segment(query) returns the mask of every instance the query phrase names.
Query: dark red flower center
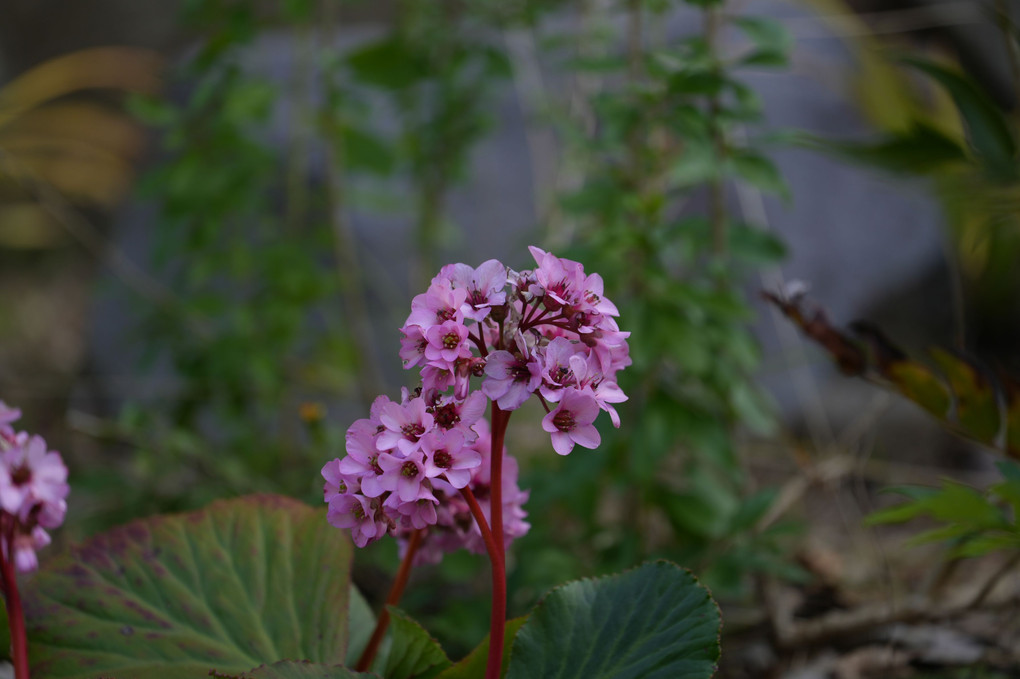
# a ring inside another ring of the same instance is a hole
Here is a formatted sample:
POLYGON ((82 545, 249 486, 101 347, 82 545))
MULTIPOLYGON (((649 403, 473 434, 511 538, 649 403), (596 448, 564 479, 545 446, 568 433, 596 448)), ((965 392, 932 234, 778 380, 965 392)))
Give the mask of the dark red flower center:
POLYGON ((452 465, 452 457, 448 451, 444 450, 436 450, 433 455, 433 462, 435 466, 444 469, 449 469, 452 465))
POLYGON ((526 362, 518 361, 513 363, 509 371, 514 381, 525 381, 530 379, 531 375, 526 362))
POLYGON ((451 403, 440 407, 435 410, 433 414, 436 423, 441 427, 445 429, 449 429, 456 425, 461 419, 454 404, 451 403))
POLYGON ((27 483, 31 480, 32 474, 30 468, 22 465, 17 467, 12 470, 11 475, 12 482, 16 485, 23 485, 27 483))
POLYGON ((567 432, 571 431, 575 426, 575 419, 572 412, 564 410, 562 410, 554 416, 552 420, 553 423, 560 431, 567 432))
POLYGON ((401 428, 401 432, 408 438, 412 440, 417 440, 425 431, 424 426, 419 423, 408 423, 401 428))

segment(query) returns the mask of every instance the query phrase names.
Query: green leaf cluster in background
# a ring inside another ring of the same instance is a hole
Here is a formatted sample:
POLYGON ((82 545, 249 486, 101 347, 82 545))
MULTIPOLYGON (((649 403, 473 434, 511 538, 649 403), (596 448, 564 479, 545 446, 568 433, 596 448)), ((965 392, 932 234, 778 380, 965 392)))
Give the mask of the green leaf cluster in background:
POLYGON ((908 501, 871 514, 868 518, 870 524, 887 524, 900 523, 924 516, 935 520, 939 526, 917 534, 907 543, 913 545, 934 542, 947 542, 950 548, 946 558, 978 557, 998 550, 1020 555, 1020 466, 1011 461, 1000 461, 998 467, 1004 478, 983 492, 950 480, 945 480, 940 488, 907 487, 888 489, 908 497, 908 501))
POLYGON ((126 478, 91 473, 81 481, 95 507, 90 529, 151 512, 192 508, 227 493, 281 492, 313 500, 322 461, 342 451, 344 423, 326 408, 359 400, 365 407, 386 388, 381 374, 387 362, 376 346, 373 330, 407 299, 405 274, 413 289, 423 288, 441 264, 437 254, 455 237, 445 215, 446 194, 463 178, 468 155, 487 130, 494 88, 511 74, 504 52, 477 27, 518 20, 536 10, 529 2, 498 10, 482 2, 463 12, 451 3, 404 2, 397 22, 385 35, 338 51, 332 39, 348 9, 332 2, 291 2, 269 9, 249 1, 202 0, 186 5, 185 24, 202 37, 198 48, 171 76, 186 91, 181 102, 140 98, 132 103, 136 115, 160 131, 165 154, 143 182, 143 193, 161 209, 153 231, 153 267, 171 292, 155 306, 147 300, 131 339, 142 348, 143 369, 158 377, 170 369, 174 379, 160 379, 158 392, 133 398, 100 434, 133 453, 126 478), (366 259, 352 220, 373 211, 405 220, 415 245, 409 267, 383 267, 366 259), (253 74, 247 63, 258 38, 274 25, 289 29, 293 48, 286 85, 253 74), (271 143, 282 108, 290 120, 283 143, 271 143))
MULTIPOLYGON (((648 556, 664 556, 695 568, 717 592, 746 595, 750 572, 791 573, 783 548, 783 526, 758 526, 774 495, 751 492, 734 433, 744 428, 757 435, 771 434, 775 427, 770 405, 753 381, 760 354, 748 327, 753 315, 743 285, 748 276, 783 259, 784 243, 763 228, 729 213, 724 195, 735 182, 767 194, 789 195, 777 167, 756 143, 763 117, 756 93, 735 75, 734 67, 782 67, 790 40, 780 25, 764 17, 737 17, 708 6, 699 19, 705 29, 683 39, 656 40, 650 31, 621 51, 610 37, 602 43, 593 29, 584 52, 563 55, 567 66, 584 67, 600 80, 585 115, 558 120, 579 178, 577 187, 562 195, 545 228, 553 241, 571 234, 571 245, 565 254, 604 276, 606 290, 621 311, 621 326, 628 331, 633 367, 621 376, 621 386, 631 399, 620 407, 623 425, 619 432, 605 428, 600 454, 540 462, 529 478, 532 510, 546 516, 551 510, 575 528, 574 556, 541 558, 522 563, 517 585, 526 588, 529 577, 537 581, 560 560, 565 568, 620 568, 648 556), (732 26, 745 35, 736 57, 721 53, 718 35, 732 26), (601 509, 612 505, 616 518, 601 509)), ((684 3, 630 3, 628 26, 651 24, 684 3)), ((563 539, 537 524, 521 548, 534 551, 563 539)))

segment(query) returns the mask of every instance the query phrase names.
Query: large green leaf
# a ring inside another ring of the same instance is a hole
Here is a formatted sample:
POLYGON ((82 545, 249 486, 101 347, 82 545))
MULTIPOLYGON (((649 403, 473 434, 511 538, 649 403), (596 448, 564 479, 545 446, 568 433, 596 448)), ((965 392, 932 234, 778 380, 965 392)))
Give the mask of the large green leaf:
POLYGON ((351 667, 355 666, 372 635, 376 622, 375 616, 367 602, 358 589, 352 585, 349 602, 349 634, 346 665, 351 667))
POLYGON ((347 536, 327 524, 323 512, 282 496, 262 495, 215 502, 203 511, 143 519, 94 537, 66 556, 51 561, 24 587, 32 675, 51 679, 103 677, 126 679, 206 677, 212 668, 227 675, 288 658, 331 664, 344 662, 348 633, 349 572, 352 549, 347 536))
POLYGON ((707 592, 689 572, 670 562, 654 562, 622 574, 598 579, 573 582, 553 590, 534 610, 518 633, 513 646, 507 679, 628 679, 706 679, 714 674, 720 651, 719 643, 720 619, 718 607, 707 592))
POLYGON ((434 676, 451 665, 450 661, 437 641, 423 628, 397 608, 390 607, 392 642, 386 662, 384 677, 388 679, 412 679, 428 676, 434 676))
POLYGON ((359 673, 338 665, 327 665, 301 661, 284 660, 268 665, 264 665, 238 675, 225 675, 218 672, 211 675, 216 679, 372 679, 379 679, 378 674, 364 673, 359 673))
MULTIPOLYGON (((483 641, 463 659, 440 674, 436 679, 483 679, 487 667, 489 644, 489 637, 487 634, 483 641)), ((525 616, 506 621, 504 636, 504 647, 501 676, 504 676, 508 668, 513 641, 518 631, 527 619, 525 616)))

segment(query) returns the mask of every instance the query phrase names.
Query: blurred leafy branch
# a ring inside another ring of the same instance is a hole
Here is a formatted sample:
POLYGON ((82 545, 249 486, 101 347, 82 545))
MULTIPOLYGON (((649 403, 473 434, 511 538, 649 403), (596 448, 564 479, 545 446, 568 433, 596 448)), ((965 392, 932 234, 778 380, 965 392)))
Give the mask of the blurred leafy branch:
MULTIPOLYGON (((117 436, 140 447, 111 520, 149 511, 201 504, 225 491, 274 490, 312 498, 317 461, 325 458, 322 447, 342 448, 342 433, 324 413, 324 404, 369 398, 383 390, 371 325, 388 320, 369 307, 388 308, 379 299, 401 276, 384 271, 368 276, 364 250, 351 223, 354 213, 373 209, 365 184, 409 180, 415 227, 415 285, 436 266, 436 250, 450 239, 443 212, 447 192, 463 175, 467 153, 485 132, 491 86, 510 72, 501 52, 477 36, 478 23, 490 19, 497 8, 482 3, 471 8, 454 3, 402 3, 398 24, 383 37, 345 49, 334 44, 342 4, 325 0, 285 2, 268 13, 256 3, 204 0, 188 3, 184 21, 203 41, 174 77, 188 88, 182 102, 137 98, 133 103, 134 114, 161 131, 165 157, 143 182, 143 192, 161 206, 160 222, 154 231, 154 265, 181 303, 173 307, 143 308, 137 334, 152 370, 172 370, 180 386, 159 404, 137 403, 125 408, 117 436), (254 74, 247 62, 263 29, 282 24, 295 29, 290 77, 286 88, 254 74), (284 101, 289 120, 285 152, 271 147, 273 119, 284 101), (380 105, 396 119, 397 134, 380 124, 380 105)), ((110 477, 96 475, 97 494, 109 495, 110 477)), ((394 194, 381 209, 391 211, 405 200, 394 194)))
MULTIPOLYGON (((954 274, 954 309, 960 350, 972 341, 997 342, 1020 328, 1020 299, 1014 294, 1020 287, 1020 277, 1014 264, 1020 249, 1020 145, 1015 115, 1007 115, 984 84, 942 61, 882 49, 873 37, 858 38, 859 88, 865 111, 884 133, 881 137, 866 142, 826 139, 799 134, 801 143, 846 159, 898 174, 926 178, 944 210, 952 244, 948 263, 954 274)), ((988 3, 1001 31, 1015 98, 1020 97, 1020 53, 1017 46, 1018 25, 1006 2, 988 3)))
MULTIPOLYGON (((1020 458, 1020 389, 1016 378, 1000 371, 994 378, 975 361, 935 347, 929 352, 939 372, 896 347, 876 326, 865 322, 853 323, 850 334, 833 326, 821 308, 809 308, 802 295, 779 295, 765 292, 765 297, 831 356, 844 375, 859 376, 894 391, 926 410, 952 431, 1012 458, 1020 458)), ((913 536, 908 546, 938 541, 947 543, 946 557, 950 562, 1004 551, 1007 560, 976 594, 973 606, 981 605, 1001 576, 1011 571, 1020 560, 1020 467, 1011 459, 996 463, 1003 480, 981 491, 947 479, 939 489, 905 485, 887 490, 906 496, 905 502, 869 515, 868 524, 902 523, 926 515, 942 525, 913 536)))
POLYGON ((789 38, 778 24, 766 18, 729 15, 720 2, 675 3, 634 1, 626 3, 625 48, 619 51, 620 35, 591 17, 588 32, 577 41, 557 40, 563 63, 578 77, 598 81, 580 111, 557 119, 567 155, 579 169, 578 187, 563 194, 547 226, 551 239, 572 239, 571 257, 595 266, 620 298, 636 368, 623 386, 632 397, 622 410, 630 433, 603 432, 605 454, 544 463, 532 473, 531 511, 561 513, 563 522, 574 527, 569 552, 550 553, 550 546, 565 539, 537 529, 525 539, 533 558, 518 568, 517 580, 538 579, 543 568, 565 567, 574 572, 612 568, 652 554, 676 558, 699 572, 716 593, 747 595, 752 573, 799 574, 782 549, 791 525, 762 523, 776 497, 775 488, 754 489, 738 449, 741 426, 758 435, 773 433, 775 427, 769 404, 751 380, 760 356, 748 326, 752 313, 742 285, 747 275, 781 261, 785 246, 759 224, 749 224, 729 213, 724 194, 734 181, 758 191, 787 196, 786 184, 751 132, 763 122, 756 93, 739 79, 742 69, 785 67, 789 38), (702 30, 685 38, 665 37, 656 27, 685 3, 687 18, 701 17, 702 30), (719 41, 723 31, 737 31, 745 38, 736 54, 724 54, 719 41))
MULTIPOLYGON (((928 178, 935 194, 942 202, 955 246, 948 260, 954 277, 953 304, 957 328, 955 352, 935 347, 929 351, 932 364, 910 357, 870 322, 854 322, 847 333, 832 324, 822 308, 809 304, 801 294, 765 293, 765 297, 830 354, 844 374, 864 377, 914 402, 954 432, 1011 458, 1020 458, 1020 384, 1013 365, 1001 366, 1002 356, 972 356, 972 345, 996 349, 996 339, 985 325, 1006 326, 1006 338, 1016 332, 1020 285, 1015 262, 1020 249, 1020 128, 975 78, 935 61, 913 57, 884 58, 865 45, 863 58, 891 96, 890 108, 900 115, 875 120, 887 128, 883 138, 865 142, 834 141, 802 136, 802 140, 810 146, 895 173, 928 178), (926 98, 918 94, 916 78, 936 88, 926 98)), ((910 486, 889 489, 906 497, 905 502, 871 514, 870 524, 902 523, 926 515, 939 525, 915 536, 909 543, 945 542, 948 563, 996 552, 1004 553, 1004 562, 974 597, 973 606, 981 605, 1001 576, 1020 563, 1020 544, 1017 540, 1018 497, 1020 470, 1012 459, 996 463, 1003 479, 981 491, 947 479, 939 489, 910 486)), ((1002 33, 1016 97, 1020 95, 1020 31, 1005 2, 993 5, 1002 33)))

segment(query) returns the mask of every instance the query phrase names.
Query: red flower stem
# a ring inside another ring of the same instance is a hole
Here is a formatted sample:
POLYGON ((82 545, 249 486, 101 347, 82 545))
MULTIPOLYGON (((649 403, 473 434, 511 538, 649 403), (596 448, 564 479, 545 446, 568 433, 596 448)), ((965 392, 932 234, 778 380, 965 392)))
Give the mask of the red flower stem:
POLYGON ((4 533, 2 538, 5 542, 7 557, 0 556, 0 570, 2 574, 4 592, 11 642, 11 650, 15 679, 29 679, 29 670, 27 644, 27 637, 22 605, 18 588, 13 560, 14 547, 13 542, 14 524, 11 516, 4 515, 4 533))
POLYGON ((423 530, 414 530, 410 536, 407 549, 387 598, 386 603, 379 615, 375 628, 371 637, 356 665, 356 671, 361 672, 367 671, 372 663, 387 629, 390 619, 389 612, 387 606, 395 606, 399 603, 409 578, 415 554, 423 537, 423 530))
POLYGON ((506 585, 505 568, 502 551, 498 546, 493 534, 477 501, 469 487, 463 487, 460 492, 467 502, 479 528, 490 559, 493 585, 492 610, 490 625, 488 664, 485 679, 498 679, 500 675, 506 612, 506 585), (495 639, 501 640, 494 644, 495 639))
POLYGON ((472 335, 469 331, 468 335, 469 339, 478 347, 480 354, 483 358, 488 354, 487 350, 485 345, 481 337, 481 326, 478 326, 479 328, 478 336, 472 335))
POLYGON ((504 530, 502 492, 502 458, 505 435, 511 411, 502 411, 494 400, 491 409, 490 487, 490 513, 494 546, 498 556, 500 581, 497 587, 495 566, 493 572, 494 580, 492 609, 490 629, 490 643, 486 679, 499 679, 501 670, 507 601, 504 530))
POLYGON ((521 295, 521 299, 524 304, 520 325, 522 329, 528 327, 528 323, 532 320, 529 316, 534 316, 540 304, 539 298, 536 298, 533 305, 529 305, 521 295))

